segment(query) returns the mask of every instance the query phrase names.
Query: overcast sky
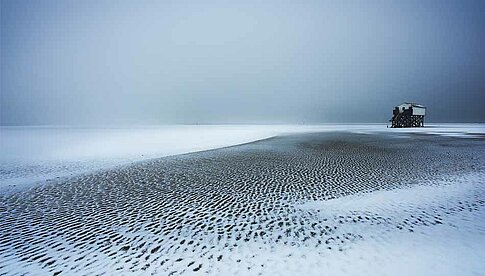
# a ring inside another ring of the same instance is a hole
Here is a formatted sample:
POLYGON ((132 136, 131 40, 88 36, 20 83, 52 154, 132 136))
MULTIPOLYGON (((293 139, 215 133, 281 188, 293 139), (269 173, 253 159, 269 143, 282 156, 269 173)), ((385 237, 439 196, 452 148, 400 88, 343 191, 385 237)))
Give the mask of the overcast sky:
POLYGON ((393 106, 405 101, 414 101, 428 106, 428 122, 485 122, 485 1, 188 1, 130 1, 70 0, 48 1, 1 0, 1 125, 117 125, 191 123, 314 123, 337 122, 385 122, 391 117, 393 106))

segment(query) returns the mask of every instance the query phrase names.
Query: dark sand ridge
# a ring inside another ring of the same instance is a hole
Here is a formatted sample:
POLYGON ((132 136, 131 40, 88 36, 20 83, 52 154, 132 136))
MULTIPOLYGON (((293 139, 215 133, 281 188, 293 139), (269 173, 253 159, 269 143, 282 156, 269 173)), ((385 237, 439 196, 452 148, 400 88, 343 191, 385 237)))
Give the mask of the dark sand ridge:
MULTIPOLYGON (((448 179, 452 176, 474 172, 483 173, 485 166, 485 144, 483 139, 464 139, 426 135, 372 135, 341 133, 326 133, 278 137, 238 146, 145 161, 111 170, 75 177, 3 197, 0 203, 0 272, 10 273, 23 268, 27 271, 38 270, 51 273, 61 272, 106 273, 117 270, 137 272, 143 271, 166 274, 177 274, 191 271, 212 272, 213 266, 224 260, 224 252, 229 252, 245 243, 258 242, 268 245, 279 244, 293 246, 314 247, 320 250, 344 250, 348 244, 363 238, 359 233, 344 233, 339 230, 342 223, 386 223, 403 231, 411 231, 415 228, 442 223, 439 212, 417 214, 412 223, 391 221, 387 218, 373 215, 324 219, 312 212, 298 209, 294 205, 311 200, 325 200, 358 193, 397 188, 448 179)), ((442 211, 446 213, 469 211, 485 206, 484 200, 460 203, 463 207, 442 211)))

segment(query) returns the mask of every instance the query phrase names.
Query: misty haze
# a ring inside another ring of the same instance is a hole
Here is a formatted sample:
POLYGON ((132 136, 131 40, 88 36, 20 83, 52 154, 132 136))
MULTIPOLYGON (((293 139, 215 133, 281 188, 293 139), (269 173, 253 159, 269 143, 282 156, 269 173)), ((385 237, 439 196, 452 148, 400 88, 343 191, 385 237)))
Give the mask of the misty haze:
POLYGON ((485 68, 485 1, 266 1, 0 0, 0 275, 466 275, 485 274, 485 68))

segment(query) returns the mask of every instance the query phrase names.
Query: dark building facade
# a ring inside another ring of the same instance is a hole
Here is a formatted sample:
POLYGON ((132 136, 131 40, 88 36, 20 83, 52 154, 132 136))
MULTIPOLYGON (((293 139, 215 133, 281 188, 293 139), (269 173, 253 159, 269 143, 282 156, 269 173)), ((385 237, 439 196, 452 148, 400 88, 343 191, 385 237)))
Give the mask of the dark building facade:
POLYGON ((391 120, 390 120, 392 128, 415 127, 424 127, 424 118, 426 114, 426 107, 415 103, 403 103, 403 104, 396 106, 393 111, 393 116, 391 120))

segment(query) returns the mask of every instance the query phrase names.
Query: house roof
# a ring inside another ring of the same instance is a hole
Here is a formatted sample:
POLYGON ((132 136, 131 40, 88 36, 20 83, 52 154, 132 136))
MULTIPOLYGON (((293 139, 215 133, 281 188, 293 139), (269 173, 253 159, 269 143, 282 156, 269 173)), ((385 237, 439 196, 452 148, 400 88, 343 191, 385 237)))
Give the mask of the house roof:
POLYGON ((411 105, 413 107, 422 108, 426 108, 426 106, 414 103, 408 102, 406 102, 399 105, 411 105))

